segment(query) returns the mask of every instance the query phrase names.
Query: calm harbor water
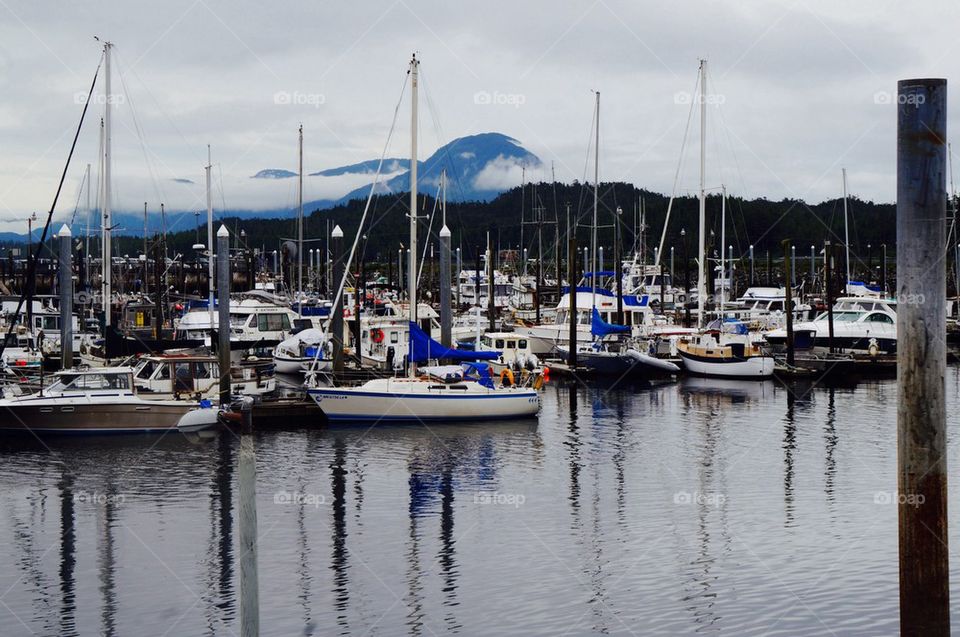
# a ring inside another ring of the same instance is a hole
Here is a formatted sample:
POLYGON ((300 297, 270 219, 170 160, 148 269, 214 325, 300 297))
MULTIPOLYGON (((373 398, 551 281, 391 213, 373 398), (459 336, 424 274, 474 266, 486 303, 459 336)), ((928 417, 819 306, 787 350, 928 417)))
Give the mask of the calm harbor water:
MULTIPOLYGON (((608 634, 893 634, 898 626, 895 380, 835 388, 689 379, 659 387, 616 390, 548 385, 539 422, 259 432, 256 437, 261 634, 265 635, 608 634)), ((0 448, 0 629, 4 635, 239 635, 237 439, 228 434, 201 445, 178 435, 87 438, 4 442, 0 448)), ((951 465, 951 528, 960 528, 959 461, 951 465)), ((948 405, 956 406, 960 390, 957 368, 948 369, 948 405)), ((957 439, 956 418, 949 423, 951 449, 957 439)), ((958 582, 960 559, 953 559, 954 582, 958 582)))

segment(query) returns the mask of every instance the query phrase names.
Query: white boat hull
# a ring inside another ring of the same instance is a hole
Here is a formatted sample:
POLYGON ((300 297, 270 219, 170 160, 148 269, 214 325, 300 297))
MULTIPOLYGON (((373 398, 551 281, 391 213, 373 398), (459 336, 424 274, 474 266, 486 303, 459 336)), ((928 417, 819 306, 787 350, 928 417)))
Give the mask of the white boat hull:
POLYGON ((773 376, 775 362, 773 358, 768 356, 754 356, 740 359, 730 358, 718 359, 714 361, 707 361, 700 357, 691 356, 680 349, 679 353, 686 370, 692 374, 703 376, 735 378, 768 378, 773 376))
POLYGON ((516 388, 491 390, 472 383, 448 385, 401 379, 385 379, 380 381, 371 381, 358 388, 310 388, 308 393, 331 422, 442 422, 519 418, 535 416, 539 410, 540 402, 537 390, 516 388), (458 386, 470 386, 467 390, 452 388, 458 386))

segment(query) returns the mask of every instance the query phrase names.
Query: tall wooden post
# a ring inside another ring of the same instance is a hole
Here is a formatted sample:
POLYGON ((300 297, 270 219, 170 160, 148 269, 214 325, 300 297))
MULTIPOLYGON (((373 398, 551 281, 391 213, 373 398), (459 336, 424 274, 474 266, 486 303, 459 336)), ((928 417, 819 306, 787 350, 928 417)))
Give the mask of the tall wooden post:
POLYGON ((946 158, 947 84, 945 79, 919 79, 898 81, 897 164, 897 222, 898 438, 898 493, 900 600, 900 629, 902 635, 950 635, 950 623, 947 510, 946 425, 945 401, 946 335, 946 158))

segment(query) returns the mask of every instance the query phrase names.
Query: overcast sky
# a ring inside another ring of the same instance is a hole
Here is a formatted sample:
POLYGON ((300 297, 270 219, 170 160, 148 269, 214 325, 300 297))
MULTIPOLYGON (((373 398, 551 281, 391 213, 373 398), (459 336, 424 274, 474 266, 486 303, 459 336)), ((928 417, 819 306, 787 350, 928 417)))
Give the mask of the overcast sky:
MULTIPOLYGON (((0 230, 19 229, 30 212, 48 210, 82 108, 76 96, 85 94, 102 54, 96 35, 115 42, 114 92, 119 94, 114 127, 114 191, 121 207, 204 208, 203 174, 207 143, 212 144, 217 208, 249 209, 292 206, 297 180, 269 182, 249 178, 264 167, 296 170, 296 128, 302 122, 305 132, 305 173, 378 157, 383 150, 412 51, 422 60, 421 159, 455 137, 494 130, 514 137, 545 162, 539 179, 548 179, 552 162, 559 180, 593 178, 585 170, 595 89, 601 92, 601 180, 623 180, 661 192, 671 192, 700 56, 709 59, 708 185, 726 184, 730 192, 750 197, 826 199, 841 193, 840 168, 846 166, 851 194, 891 202, 895 193, 895 91, 898 78, 952 76, 960 61, 956 2, 647 2, 600 0, 590 2, 263 2, 198 0, 70 2, 0 0, 0 230)), ((73 211, 86 163, 96 172, 100 105, 88 115, 58 209, 60 219, 73 211)), ((306 199, 340 196, 367 180, 306 179, 306 199)), ((698 132, 694 125, 680 177, 681 193, 696 189, 698 132)), ((409 154, 409 108, 404 101, 389 156, 409 154)))

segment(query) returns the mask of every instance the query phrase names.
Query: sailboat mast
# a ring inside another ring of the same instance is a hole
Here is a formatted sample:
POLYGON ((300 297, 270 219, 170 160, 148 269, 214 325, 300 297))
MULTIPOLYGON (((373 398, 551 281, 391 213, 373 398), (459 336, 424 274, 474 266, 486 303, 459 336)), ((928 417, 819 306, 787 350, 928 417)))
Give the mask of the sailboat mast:
POLYGON ((726 194, 725 184, 721 188, 722 197, 721 202, 721 235, 720 266, 721 286, 719 304, 719 314, 722 321, 723 316, 725 297, 728 283, 726 277, 725 248, 726 244, 725 235, 725 216, 726 194))
POLYGON ((596 303, 596 285, 597 273, 596 269, 597 245, 598 203, 599 157, 599 136, 600 114, 600 94, 597 90, 595 94, 595 108, 596 112, 595 123, 595 162, 594 197, 593 216, 591 232, 591 268, 592 272, 591 281, 592 305, 595 309, 596 303))
POLYGON ((111 209, 111 126, 112 113, 111 76, 111 55, 112 43, 104 42, 105 71, 105 92, 106 96, 104 122, 104 183, 102 229, 103 242, 102 255, 102 302, 104 310, 104 326, 111 327, 112 270, 111 245, 111 223, 110 219, 111 209))
POLYGON ((850 252, 849 245, 848 222, 848 203, 846 173, 846 169, 842 167, 842 180, 843 196, 844 218, 845 243, 846 257, 846 281, 844 287, 845 290, 851 279, 850 266, 850 252))
MULTIPOLYGON (((410 63, 411 87, 411 140, 410 177, 410 242, 408 264, 408 279, 409 321, 413 324, 417 324, 417 292, 416 288, 417 274, 417 198, 418 150, 417 146, 418 138, 418 67, 419 63, 414 54, 410 63)), ((409 369, 411 377, 415 376, 414 365, 410 364, 409 369)), ((412 331, 410 342, 412 346, 412 331)))
POLYGON ((703 327, 704 319, 706 294, 705 277, 705 227, 706 223, 705 200, 705 152, 706 130, 706 101, 705 97, 706 91, 706 60, 700 60, 700 67, 700 163, 699 188, 699 228, 698 251, 698 329, 703 327))
MULTIPOLYGON (((207 242, 208 264, 208 301, 209 323, 211 331, 211 346, 212 344, 212 332, 214 324, 214 259, 213 236, 213 215, 211 185, 211 172, 212 166, 210 145, 208 143, 208 163, 205 169, 206 183, 207 223, 207 242)), ((228 326, 220 326, 221 329, 228 329, 228 326)), ((224 302, 230 302, 226 298, 224 302)))
POLYGON ((86 228, 84 254, 84 276, 83 280, 85 285, 89 285, 90 244, 90 227, 91 205, 91 165, 87 162, 86 171, 86 228))
POLYGON ((301 123, 299 130, 298 157, 298 297, 299 301, 298 306, 298 314, 302 315, 303 277, 303 169, 303 128, 301 123))

